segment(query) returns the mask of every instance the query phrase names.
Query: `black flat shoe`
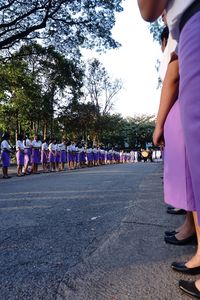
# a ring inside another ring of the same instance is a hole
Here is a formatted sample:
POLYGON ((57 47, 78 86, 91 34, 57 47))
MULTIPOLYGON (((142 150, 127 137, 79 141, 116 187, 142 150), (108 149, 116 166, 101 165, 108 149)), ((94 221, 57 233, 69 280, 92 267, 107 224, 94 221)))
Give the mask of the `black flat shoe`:
POLYGON ((179 240, 177 239, 175 235, 167 236, 164 237, 165 242, 170 244, 177 245, 183 245, 192 244, 190 243, 196 244, 197 242, 196 234, 194 234, 189 237, 185 239, 179 240))
POLYGON ((179 287, 183 292, 187 293, 187 294, 197 298, 200 299, 200 291, 197 289, 194 281, 190 281, 180 280, 179 283, 179 287))
POLYGON ((185 215, 187 212, 183 209, 172 208, 168 207, 167 209, 167 213, 177 215, 185 215))
POLYGON ((195 275, 200 274, 200 265, 199 267, 189 268, 185 265, 185 263, 174 262, 171 264, 171 268, 176 271, 187 274, 191 275, 195 275))
POLYGON ((174 231, 166 231, 164 232, 165 236, 172 236, 178 233, 176 230, 172 230, 174 231))

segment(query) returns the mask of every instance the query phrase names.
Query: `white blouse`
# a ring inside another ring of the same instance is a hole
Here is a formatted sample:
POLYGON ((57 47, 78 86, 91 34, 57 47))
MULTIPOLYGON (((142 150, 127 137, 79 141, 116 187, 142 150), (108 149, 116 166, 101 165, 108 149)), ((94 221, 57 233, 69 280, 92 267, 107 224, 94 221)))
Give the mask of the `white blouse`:
POLYGON ((39 141, 33 140, 32 143, 32 147, 35 148, 40 148, 41 146, 41 142, 39 141))
POLYGON ((49 147, 49 151, 56 151, 56 144, 50 143, 49 147))
POLYGON ((24 147, 27 148, 31 148, 31 141, 28 139, 27 139, 22 143, 24 143, 24 147))
POLYGON ((66 145, 64 143, 60 143, 62 144, 59 144, 60 150, 62 151, 66 151, 66 145))
POLYGON ((75 144, 72 144, 68 146, 68 150, 69 152, 73 152, 76 151, 76 147, 75 144))
POLYGON ((24 145, 22 141, 18 140, 17 140, 16 144, 16 148, 17 152, 19 150, 24 150, 24 145))
POLYGON ((92 153, 93 151, 93 149, 91 148, 89 148, 85 151, 88 153, 92 153))
POLYGON ((59 145, 60 144, 56 144, 56 151, 59 152, 61 151, 61 149, 59 145))
POLYGON ((173 38, 178 41, 179 39, 179 24, 182 16, 185 11, 195 0, 169 0, 168 3, 166 11, 167 11, 167 22, 168 26, 173 38))
POLYGON ((46 142, 42 144, 42 151, 47 151, 48 149, 48 144, 46 142))
POLYGON ((4 139, 1 143, 1 151, 3 151, 5 149, 10 150, 11 148, 11 147, 7 141, 5 140, 4 139))

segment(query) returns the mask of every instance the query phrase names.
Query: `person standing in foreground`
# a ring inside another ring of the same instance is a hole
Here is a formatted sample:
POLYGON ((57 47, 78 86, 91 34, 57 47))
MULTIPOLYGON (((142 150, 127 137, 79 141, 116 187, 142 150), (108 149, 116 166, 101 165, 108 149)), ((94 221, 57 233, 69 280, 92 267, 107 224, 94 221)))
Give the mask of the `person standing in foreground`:
MULTIPOLYGON (((177 99, 179 87, 179 74, 178 57, 174 51, 176 48, 177 44, 169 34, 168 27, 165 27, 161 35, 161 48, 164 54, 160 69, 160 77, 163 83, 161 94, 160 103, 158 112, 156 126, 153 136, 154 145, 157 146, 164 144, 164 198, 165 202, 175 207, 179 207, 188 211, 184 222, 178 229, 171 231, 165 231, 165 238, 166 243, 178 245, 183 245, 196 241, 196 235, 194 227, 193 217, 191 211, 195 210, 191 203, 193 203, 190 192, 191 190, 187 183, 187 173, 185 169, 185 148, 180 117, 179 99, 177 99), (156 128, 164 128, 164 134, 160 136, 160 131, 156 128)), ((162 18, 165 19, 165 13, 163 13, 162 18)))
MULTIPOLYGON (((195 209, 193 213, 198 242, 197 253, 186 263, 173 263, 172 268, 177 271, 189 274, 200 274, 200 169, 197 163, 200 153, 200 66, 200 1, 194 0, 138 0, 138 3, 142 17, 147 21, 155 21, 162 13, 166 8, 167 14, 167 19, 170 32, 175 40, 177 40, 178 44, 179 70, 180 78, 179 90, 180 108, 181 119, 186 150, 186 157, 187 161, 186 166, 188 170, 188 181, 191 183, 195 209)), ((200 299, 200 279, 195 282, 191 281, 180 281, 179 286, 183 291, 190 295, 200 299)))

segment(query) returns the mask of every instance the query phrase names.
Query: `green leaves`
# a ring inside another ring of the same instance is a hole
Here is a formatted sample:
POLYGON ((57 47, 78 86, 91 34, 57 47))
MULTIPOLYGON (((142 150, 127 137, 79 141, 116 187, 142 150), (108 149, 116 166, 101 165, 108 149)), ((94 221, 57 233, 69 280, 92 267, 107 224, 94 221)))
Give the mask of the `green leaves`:
POLYGON ((81 86, 83 73, 80 67, 76 66, 73 62, 68 60, 62 55, 55 51, 53 47, 45 48, 37 44, 30 45, 21 47, 20 51, 15 53, 12 57, 10 61, 0 66, 0 96, 1 114, 0 118, 5 121, 8 128, 11 126, 15 128, 16 124, 20 124, 20 128, 25 128, 27 123, 32 124, 37 123, 37 127, 38 129, 43 127, 43 123, 49 123, 49 131, 53 131, 53 123, 55 108, 58 107, 61 100, 61 94, 64 94, 66 89, 71 94, 70 97, 72 98, 79 94, 81 86), (9 113, 10 118, 14 122, 9 122, 6 117, 6 113, 9 113))
POLYGON ((80 47, 95 48, 99 50, 103 48, 115 48, 120 45, 112 38, 111 31, 115 23, 115 13, 122 11, 121 0, 75 0, 71 1, 67 0, 49 0, 31 1, 14 0, 10 1, 4 1, 4 4, 0 4, 0 49, 12 48, 16 44, 20 44, 24 41, 30 40, 42 39, 46 46, 53 45, 64 54, 68 56, 80 55, 80 47))

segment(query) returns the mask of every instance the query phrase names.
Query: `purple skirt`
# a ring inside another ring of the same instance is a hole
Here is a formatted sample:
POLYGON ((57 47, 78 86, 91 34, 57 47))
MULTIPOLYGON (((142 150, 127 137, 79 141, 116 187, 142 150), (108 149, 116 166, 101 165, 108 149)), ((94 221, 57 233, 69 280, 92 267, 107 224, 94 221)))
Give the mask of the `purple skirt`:
POLYGON ((87 158, 88 162, 92 162, 94 159, 93 153, 87 153, 87 158))
POLYGON ((22 151, 17 151, 16 153, 16 157, 17 165, 19 166, 23 166, 24 164, 24 153, 20 152, 22 151))
POLYGON ((51 152, 49 152, 49 162, 51 163, 55 163, 56 159, 55 155, 51 152))
POLYGON ((77 151, 76 153, 76 163, 79 163, 80 161, 80 155, 77 151))
POLYGON ((24 151, 24 164, 27 165, 31 163, 31 149, 29 148, 25 148, 24 151))
POLYGON ((61 159, 61 155, 60 152, 57 152, 56 154, 55 161, 56 163, 60 163, 61 159))
POLYGON ((107 160, 111 161, 112 159, 112 155, 113 154, 109 153, 107 155, 107 160))
POLYGON ((68 161, 71 162, 75 162, 76 160, 76 153, 69 152, 68 157, 69 157, 68 161))
POLYGON ((47 163, 48 161, 48 152, 43 150, 41 152, 41 162, 43 163, 47 163))
POLYGON ((9 167, 10 165, 10 153, 6 151, 2 151, 1 155, 2 165, 4 167, 9 167))
POLYGON ((94 157, 94 161, 98 161, 98 153, 94 153, 93 155, 94 157))
POLYGON ((39 149, 32 149, 32 163, 35 164, 39 164, 40 162, 40 154, 39 149))
POLYGON ((85 157, 85 153, 84 152, 80 152, 79 159, 80 159, 80 163, 85 163, 86 161, 85 157))
POLYGON ((165 155, 164 164, 164 199, 166 203, 171 205, 177 208, 181 208, 190 211, 194 210, 194 199, 192 194, 190 193, 191 189, 190 181, 188 177, 188 172, 186 156, 185 149, 185 144, 183 134, 183 130, 181 122, 180 111, 180 102, 181 101, 177 100, 171 109, 169 113, 165 122, 164 130, 165 144, 164 157, 165 155))
POLYGON ((179 97, 180 99, 180 111, 183 134, 185 145, 187 175, 187 185, 189 185, 189 195, 195 195, 190 199, 192 210, 197 211, 199 224, 200 224, 200 169, 199 165, 200 151, 200 62, 200 11, 192 17, 189 20, 185 25, 180 35, 179 47, 178 50, 180 73, 179 97))
POLYGON ((61 163, 66 163, 67 159, 66 151, 64 150, 62 150, 61 153, 61 163))

